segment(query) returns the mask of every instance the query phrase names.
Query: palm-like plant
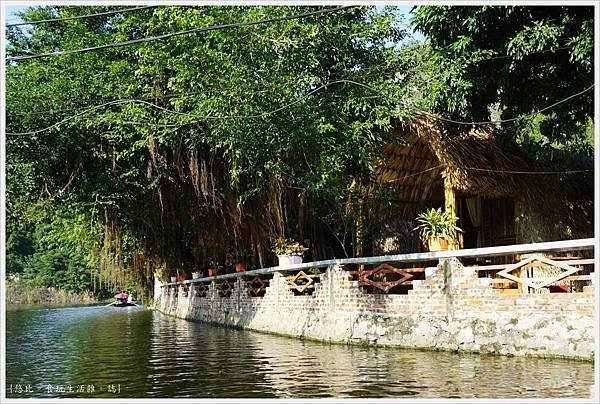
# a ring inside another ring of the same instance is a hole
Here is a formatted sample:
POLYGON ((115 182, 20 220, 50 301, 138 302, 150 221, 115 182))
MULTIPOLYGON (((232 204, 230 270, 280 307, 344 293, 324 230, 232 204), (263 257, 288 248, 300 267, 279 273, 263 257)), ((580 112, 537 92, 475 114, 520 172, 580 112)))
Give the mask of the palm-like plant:
POLYGON ((420 224, 413 229, 413 231, 420 230, 420 237, 424 244, 426 244, 428 239, 435 237, 443 237, 451 241, 455 241, 457 231, 462 232, 462 230, 455 225, 458 218, 452 215, 448 211, 444 211, 440 208, 436 209, 431 208, 422 213, 417 216, 416 221, 420 224))
POLYGON ((291 239, 281 237, 273 240, 272 250, 277 256, 284 255, 301 255, 309 249, 305 247, 291 239))

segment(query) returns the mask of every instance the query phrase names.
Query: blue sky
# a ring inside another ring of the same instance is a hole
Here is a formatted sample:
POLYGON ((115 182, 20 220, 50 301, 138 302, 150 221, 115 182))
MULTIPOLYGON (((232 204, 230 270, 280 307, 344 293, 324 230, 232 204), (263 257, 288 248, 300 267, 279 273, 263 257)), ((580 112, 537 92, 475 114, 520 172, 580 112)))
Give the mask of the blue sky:
POLYGON ((5 6, 6 14, 6 21, 10 20, 17 19, 17 18, 14 14, 19 11, 23 10, 27 7, 25 6, 5 6))

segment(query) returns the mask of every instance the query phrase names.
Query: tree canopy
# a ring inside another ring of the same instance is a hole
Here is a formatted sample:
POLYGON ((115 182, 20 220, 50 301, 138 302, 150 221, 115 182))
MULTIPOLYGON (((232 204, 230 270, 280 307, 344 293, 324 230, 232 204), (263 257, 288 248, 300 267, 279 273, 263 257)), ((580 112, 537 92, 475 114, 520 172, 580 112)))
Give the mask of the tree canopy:
MULTIPOLYGON (((361 214, 360 187, 372 183, 374 156, 392 130, 392 120, 408 118, 414 110, 428 110, 456 120, 485 120, 527 115, 593 84, 591 7, 418 7, 413 16, 414 27, 426 34, 427 43, 405 41, 408 35, 393 8, 352 7, 330 10, 325 7, 216 7, 164 6, 8 29, 7 67, 6 110, 8 271, 30 273, 43 284, 59 281, 45 274, 53 270, 72 279, 91 272, 92 282, 110 288, 140 279, 149 281, 156 266, 187 273, 213 259, 225 262, 233 253, 245 250, 255 266, 270 263, 269 239, 280 236, 312 240, 314 258, 328 255, 322 245, 332 245, 335 255, 355 255, 357 219, 361 214), (232 23, 239 26, 181 34, 125 46, 112 46, 90 51, 21 60, 17 57, 112 44, 232 23), (290 19, 284 17, 315 11, 323 13, 290 19)), ((505 133, 557 144, 580 144, 592 115, 591 91, 532 118, 502 124, 505 133)), ((111 7, 47 6, 29 8, 21 14, 26 21, 68 17, 107 11, 111 7)))
POLYGON ((515 120, 503 123, 503 127, 512 139, 516 136, 523 143, 531 142, 577 147, 583 145, 590 154, 593 135, 591 120, 593 116, 593 92, 590 87, 594 85, 593 54, 593 7, 573 6, 542 7, 536 6, 518 7, 490 6, 476 7, 424 6, 416 9, 412 17, 412 25, 426 36, 431 47, 431 57, 438 69, 435 74, 439 82, 430 95, 431 109, 455 120, 471 122, 510 119, 535 115, 534 119, 515 120), (536 112, 587 89, 583 94, 540 114, 536 112))
MULTIPOLYGON (((119 234, 105 234, 105 248, 112 236, 131 235, 128 246, 122 245, 117 254, 143 253, 171 267, 195 265, 216 255, 223 261, 223 251, 246 243, 265 263, 269 237, 291 233, 298 237, 305 212, 321 209, 317 199, 334 204, 347 197, 350 179, 370 176, 371 150, 389 127, 394 98, 382 96, 393 81, 393 67, 389 63, 393 45, 404 35, 389 11, 355 7, 312 17, 173 37, 165 40, 62 56, 19 61, 8 66, 7 107, 7 152, 13 157, 8 175, 10 233, 26 222, 24 208, 39 198, 87 210, 89 220, 99 221, 119 234), (25 183, 15 180, 19 177, 28 178, 25 183)), ((128 40, 198 27, 282 17, 315 9, 303 7, 159 7, 129 13, 34 26, 31 30, 9 29, 9 56, 32 54, 128 40)), ((32 20, 101 11, 106 8, 39 7, 29 9, 22 17, 32 20)))

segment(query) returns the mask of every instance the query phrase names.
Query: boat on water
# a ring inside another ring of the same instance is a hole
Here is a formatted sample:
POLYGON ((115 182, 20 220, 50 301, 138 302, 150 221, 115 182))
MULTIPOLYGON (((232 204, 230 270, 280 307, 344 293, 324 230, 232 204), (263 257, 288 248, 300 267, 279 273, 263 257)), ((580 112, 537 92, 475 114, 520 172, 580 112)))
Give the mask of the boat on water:
POLYGON ((117 300, 114 302, 107 305, 108 306, 118 307, 122 307, 139 306, 133 302, 133 296, 128 294, 123 291, 119 293, 114 296, 117 300))
POLYGON ((107 306, 118 307, 126 307, 135 306, 137 307, 138 305, 134 303, 130 303, 126 302, 122 303, 123 302, 112 302, 114 303, 111 303, 107 306))

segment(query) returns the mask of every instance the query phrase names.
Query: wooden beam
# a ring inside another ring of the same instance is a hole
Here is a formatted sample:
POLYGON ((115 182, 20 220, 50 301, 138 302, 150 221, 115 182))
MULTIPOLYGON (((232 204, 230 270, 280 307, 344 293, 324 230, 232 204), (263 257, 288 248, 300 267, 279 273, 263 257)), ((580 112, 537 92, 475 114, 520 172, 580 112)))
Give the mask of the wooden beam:
MULTIPOLYGON (((456 196, 452 185, 449 179, 448 173, 444 171, 444 190, 445 206, 445 210, 450 213, 454 217, 458 217, 457 211, 456 196)), ((449 241, 449 250, 455 250, 460 248, 460 244, 456 232, 452 232, 455 234, 452 234, 454 241, 449 241)))

